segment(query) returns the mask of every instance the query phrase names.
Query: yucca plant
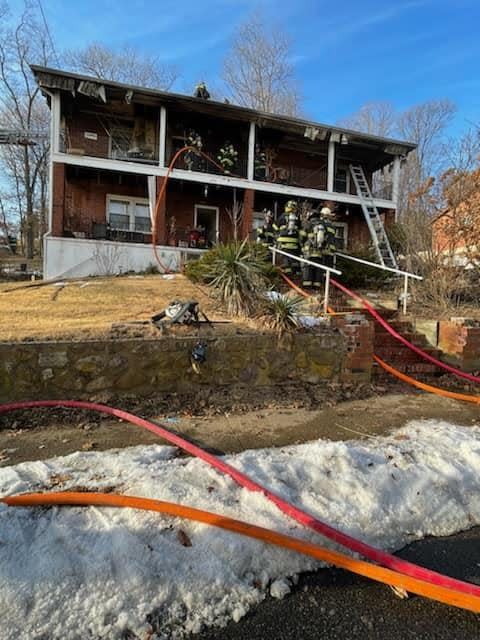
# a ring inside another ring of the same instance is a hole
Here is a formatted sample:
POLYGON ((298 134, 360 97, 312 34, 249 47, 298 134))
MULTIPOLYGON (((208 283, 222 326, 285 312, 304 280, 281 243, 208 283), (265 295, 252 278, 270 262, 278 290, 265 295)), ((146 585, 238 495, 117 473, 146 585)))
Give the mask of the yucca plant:
POLYGON ((260 319, 266 327, 274 331, 279 335, 292 332, 298 329, 302 326, 299 318, 302 314, 305 301, 301 296, 289 296, 280 294, 276 296, 266 298, 262 305, 260 319))
POLYGON ((243 242, 234 242, 223 244, 219 244, 207 252, 197 261, 188 264, 185 273, 193 281, 202 282, 210 286, 215 294, 231 315, 250 316, 257 310, 259 297, 268 287, 273 271, 271 265, 266 260, 265 250, 257 245, 244 240, 243 242))

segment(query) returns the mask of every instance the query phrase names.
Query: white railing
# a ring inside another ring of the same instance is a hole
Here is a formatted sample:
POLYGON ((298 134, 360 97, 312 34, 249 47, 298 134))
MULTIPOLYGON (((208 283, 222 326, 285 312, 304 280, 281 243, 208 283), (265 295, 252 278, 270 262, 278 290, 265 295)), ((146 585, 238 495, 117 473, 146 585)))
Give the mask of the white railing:
POLYGON ((331 272, 339 276, 343 273, 335 268, 329 267, 289 253, 274 247, 269 247, 269 248, 273 255, 273 262, 275 265, 275 257, 277 253, 302 263, 307 264, 320 269, 326 272, 325 279, 324 302, 324 312, 328 313, 329 300, 330 280, 331 272))
POLYGON ((423 277, 413 273, 385 266, 366 260, 338 252, 336 252, 334 256, 334 263, 336 266, 336 257, 338 256, 344 259, 350 260, 364 265, 393 273, 396 275, 404 277, 404 285, 403 294, 402 309, 404 316, 407 312, 408 286, 408 279, 410 278, 418 280, 423 280, 423 277))

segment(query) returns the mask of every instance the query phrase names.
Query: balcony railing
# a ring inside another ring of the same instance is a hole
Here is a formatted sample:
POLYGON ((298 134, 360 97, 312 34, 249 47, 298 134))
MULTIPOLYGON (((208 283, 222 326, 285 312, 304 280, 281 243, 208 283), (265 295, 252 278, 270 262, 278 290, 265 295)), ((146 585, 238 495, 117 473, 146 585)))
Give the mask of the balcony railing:
MULTIPOLYGON (((219 158, 220 149, 218 148, 203 146, 201 150, 203 154, 198 154, 192 151, 183 153, 177 160, 174 168, 179 169, 193 171, 210 174, 223 175, 230 175, 243 178, 247 178, 247 151, 243 155, 237 148, 238 156, 234 165, 228 173, 222 170, 219 158), (213 162, 208 159, 209 157, 213 162)), ((167 163, 171 162, 177 151, 183 147, 184 143, 176 141, 167 163)))

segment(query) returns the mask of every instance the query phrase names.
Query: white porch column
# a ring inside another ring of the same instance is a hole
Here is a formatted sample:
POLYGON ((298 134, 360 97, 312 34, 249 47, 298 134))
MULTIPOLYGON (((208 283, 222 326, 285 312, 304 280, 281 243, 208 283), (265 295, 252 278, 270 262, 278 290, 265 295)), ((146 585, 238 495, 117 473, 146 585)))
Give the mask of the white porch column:
POLYGON ((334 190, 335 161, 336 142, 330 139, 328 147, 327 182, 327 192, 333 192, 334 190))
POLYGON ((51 152, 55 153, 59 152, 60 148, 60 133, 61 111, 61 101, 59 92, 55 92, 51 94, 51 117, 50 138, 51 152))
POLYGON ((163 106, 161 106, 160 111, 160 120, 159 143, 159 166, 164 168, 165 164, 166 142, 166 108, 163 106))
POLYGON ((247 179, 251 181, 255 180, 254 179, 254 168, 255 146, 255 122, 250 123, 248 146, 247 172, 247 179))
MULTIPOLYGON (((50 234, 52 230, 53 216, 53 190, 54 186, 53 165, 53 154, 59 152, 60 148, 60 134, 61 112, 61 101, 59 92, 54 92, 50 94, 51 101, 50 106, 50 149, 49 172, 49 192, 48 215, 48 225, 47 234, 50 234)), ((44 266, 46 263, 46 257, 44 257, 44 266)))
POLYGON ((400 156, 396 155, 393 162, 392 188, 392 201, 398 206, 399 189, 400 175, 400 156))

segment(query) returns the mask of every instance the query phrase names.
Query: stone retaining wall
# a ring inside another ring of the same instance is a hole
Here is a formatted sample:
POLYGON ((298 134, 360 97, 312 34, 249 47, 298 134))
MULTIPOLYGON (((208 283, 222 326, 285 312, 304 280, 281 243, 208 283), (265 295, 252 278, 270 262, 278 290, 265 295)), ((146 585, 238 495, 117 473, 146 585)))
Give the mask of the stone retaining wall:
POLYGON ((258 386, 269 386, 290 381, 320 384, 330 380, 370 380, 372 345, 364 335, 359 348, 359 334, 367 330, 355 321, 351 330, 348 319, 337 320, 337 326, 327 327, 318 332, 299 334, 280 341, 273 335, 241 335, 204 338, 207 345, 207 359, 199 374, 194 373, 190 365, 189 355, 198 338, 168 336, 153 340, 136 339, 103 341, 59 342, 0 343, 0 401, 48 398, 72 399, 92 397, 101 392, 108 392, 117 395, 133 394, 143 396, 156 392, 180 392, 197 391, 202 385, 229 386, 237 383, 258 386))

